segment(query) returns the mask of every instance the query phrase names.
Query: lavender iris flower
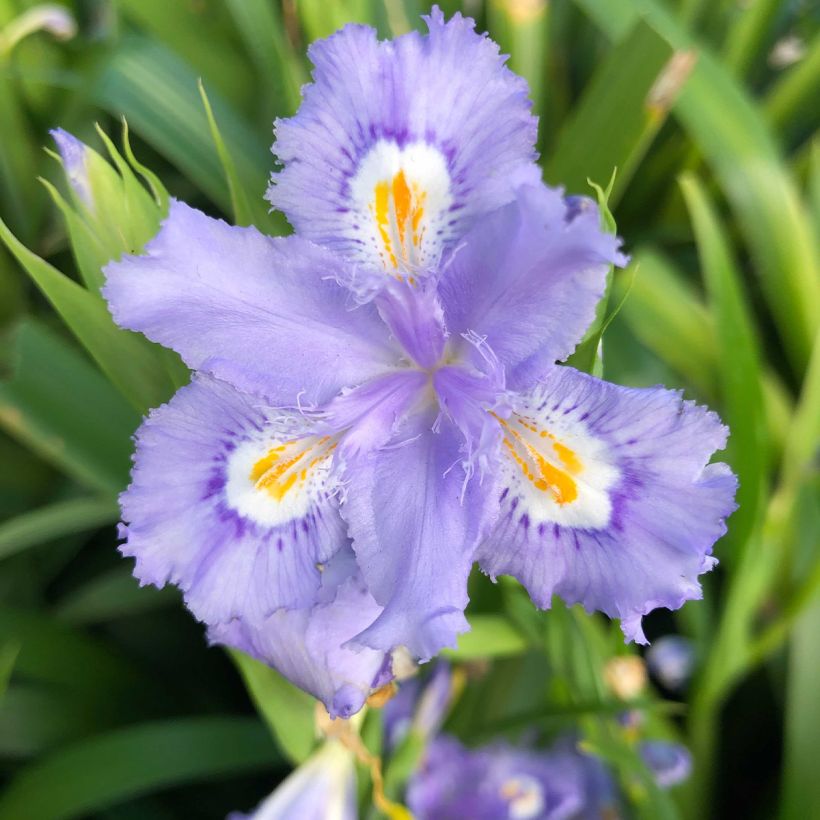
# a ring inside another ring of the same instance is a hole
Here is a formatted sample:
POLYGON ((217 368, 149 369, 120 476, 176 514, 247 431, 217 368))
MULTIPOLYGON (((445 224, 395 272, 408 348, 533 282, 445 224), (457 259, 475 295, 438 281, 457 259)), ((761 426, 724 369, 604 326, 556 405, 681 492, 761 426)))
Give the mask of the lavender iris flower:
POLYGON ((508 70, 496 44, 474 32, 474 22, 457 14, 447 23, 436 6, 425 20, 430 32, 426 37, 415 31, 387 42, 379 42, 373 28, 353 24, 309 48, 314 82, 305 88, 303 102, 296 117, 276 121, 274 152, 284 168, 273 175, 267 199, 286 214, 298 234, 341 253, 365 270, 435 269, 444 251, 456 244, 478 217, 511 199, 511 181, 536 181, 541 177, 534 165, 537 122, 531 111, 526 81, 508 70))
MULTIPOLYGON (((455 820, 466 817, 476 820, 575 820, 620 816, 619 807, 621 800, 614 777, 601 760, 594 756, 580 753, 568 739, 561 739, 548 750, 523 748, 497 743, 475 749, 467 749, 452 737, 441 735, 430 744, 419 768, 410 779, 407 790, 407 803, 417 820, 455 820)), ((644 741, 639 753, 661 788, 668 788, 685 780, 691 772, 691 758, 684 746, 666 741, 644 741)))
POLYGON ((537 751, 496 744, 473 750, 466 749, 454 738, 442 734, 429 745, 421 766, 408 783, 407 803, 416 820, 455 820, 468 817, 477 820, 564 820, 581 816, 589 797, 597 801, 598 795, 588 795, 586 764, 600 766, 597 761, 562 749, 554 751, 537 751))
POLYGON ((624 264, 617 239, 601 230, 598 208, 534 181, 533 126, 522 83, 506 70, 495 46, 459 16, 447 23, 434 11, 426 39, 415 33, 381 45, 369 29, 352 26, 312 49, 317 74, 299 116, 278 126, 276 151, 285 163, 270 193, 297 227, 298 236, 271 239, 252 228, 231 227, 174 200, 160 232, 141 255, 108 265, 104 293, 117 322, 177 351, 195 374, 192 384, 150 415, 138 432, 132 483, 122 497, 124 554, 136 558, 135 574, 144 583, 176 583, 194 615, 208 625, 211 639, 240 647, 271 664, 323 701, 332 715, 349 716, 391 675, 393 654, 400 648, 425 661, 466 630, 467 578, 475 561, 492 577, 509 572, 524 582, 537 606, 548 607, 553 594, 621 619, 626 638, 644 641, 640 616, 659 606, 674 608, 701 594, 697 576, 712 567, 711 548, 733 506, 735 479, 725 464, 706 465, 727 434, 716 415, 664 389, 625 389, 555 364, 569 355, 594 317, 610 264, 624 264))
POLYGON ((437 735, 446 717, 454 696, 454 683, 452 671, 448 663, 439 660, 435 665, 428 679, 424 683, 418 676, 401 682, 396 695, 385 705, 383 713, 385 746, 389 750, 394 750, 411 732, 418 738, 425 741, 437 735))

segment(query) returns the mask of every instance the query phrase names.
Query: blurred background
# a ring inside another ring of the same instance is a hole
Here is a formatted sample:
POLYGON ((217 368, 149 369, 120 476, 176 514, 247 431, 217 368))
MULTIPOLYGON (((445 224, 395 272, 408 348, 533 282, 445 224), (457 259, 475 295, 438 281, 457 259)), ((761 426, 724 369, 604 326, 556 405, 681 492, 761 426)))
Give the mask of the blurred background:
MULTIPOLYGON (((568 729, 589 737, 629 706, 660 733, 686 742, 695 757, 693 776, 660 804, 636 789, 629 813, 644 817, 795 819, 820 818, 820 458, 820 267, 820 5, 798 0, 441 0, 446 15, 463 10, 509 54, 512 69, 528 78, 540 124, 540 152, 546 181, 591 195, 587 179, 606 187, 618 167, 608 202, 633 263, 616 277, 603 344, 603 373, 613 381, 636 386, 663 383, 717 409, 733 431, 726 457, 740 477, 739 507, 716 551, 721 566, 704 579, 704 601, 648 617, 647 637, 681 636, 687 659, 680 680, 656 671, 642 691, 621 693, 606 673, 615 657, 645 655, 622 644, 617 627, 565 608, 537 615, 516 585, 473 578, 469 614, 476 630, 450 656, 471 678, 447 726, 468 744, 535 731, 545 738, 568 729)), ((47 130, 61 126, 106 154, 96 123, 122 151, 122 117, 126 118, 134 157, 158 175, 169 192, 208 212, 284 234, 289 226, 261 200, 272 165, 272 120, 295 112, 309 72, 305 46, 350 21, 368 22, 387 38, 419 26, 429 4, 412 0, 78 0, 44 7, 28 0, 0 0, 0 216, 5 223, 0 261, 0 818, 212 818, 257 804, 310 748, 310 706, 271 672, 208 646, 173 590, 139 589, 116 550, 117 493, 127 484, 132 433, 144 408, 129 389, 138 367, 125 353, 114 377, 97 353, 108 326, 95 337, 96 304, 83 309, 92 261, 83 257, 64 176, 47 130), (212 110, 211 122, 198 83, 200 79, 212 110)))

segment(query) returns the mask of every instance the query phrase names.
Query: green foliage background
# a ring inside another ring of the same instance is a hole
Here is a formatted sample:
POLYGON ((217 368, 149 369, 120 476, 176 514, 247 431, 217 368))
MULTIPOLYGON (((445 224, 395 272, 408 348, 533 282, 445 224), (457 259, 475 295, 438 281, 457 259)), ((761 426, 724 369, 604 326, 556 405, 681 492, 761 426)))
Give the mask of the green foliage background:
MULTIPOLYGON (((546 737, 572 728, 616 766, 636 817, 820 818, 820 698, 820 506, 818 470, 820 435, 820 141, 820 10, 798 0, 441 0, 447 14, 463 7, 511 56, 512 68, 529 78, 540 123, 540 147, 546 181, 585 194, 588 178, 604 186, 618 167, 609 202, 633 263, 615 278, 603 335, 603 362, 594 358, 598 334, 577 353, 577 364, 629 385, 664 383, 716 408, 733 429, 727 457, 740 478, 739 508, 716 551, 721 567, 704 579, 704 601, 648 618, 649 639, 675 631, 693 639, 697 652, 696 676, 682 699, 648 690, 631 706, 643 712, 647 734, 682 738, 696 755, 694 777, 670 796, 653 787, 616 715, 626 707, 605 686, 603 668, 612 657, 639 652, 622 644, 616 625, 558 606, 547 615, 536 613, 517 584, 473 578, 469 616, 474 629, 450 656, 474 674, 448 727, 474 744, 536 727, 546 737)), ((98 293, 101 263, 127 249, 136 251, 156 229, 166 190, 211 213, 282 234, 288 225, 260 199, 271 170, 271 119, 295 112, 308 71, 304 46, 349 21, 370 22, 386 37, 414 27, 429 4, 408 0, 82 0, 62 4, 79 22, 77 35, 63 42, 37 31, 12 44, 29 0, 0 1, 0 348, 0 820, 95 817, 113 819, 214 817, 256 804, 311 749, 314 724, 310 700, 251 660, 208 648, 173 590, 139 589, 115 549, 116 495, 127 483, 132 433, 145 409, 167 399, 186 376, 174 357, 113 326, 98 293), (112 207, 91 227, 67 189, 58 162, 41 149, 59 124, 117 162, 119 175, 101 162, 94 176, 112 207), (163 186, 144 187, 137 160, 160 177, 163 186), (121 150, 108 155, 95 121, 121 150), (123 115, 130 130, 130 149, 121 137, 123 115)), ((387 787, 399 795, 403 761, 387 772, 387 787)), ((370 712, 364 736, 377 743, 379 714, 370 712)))

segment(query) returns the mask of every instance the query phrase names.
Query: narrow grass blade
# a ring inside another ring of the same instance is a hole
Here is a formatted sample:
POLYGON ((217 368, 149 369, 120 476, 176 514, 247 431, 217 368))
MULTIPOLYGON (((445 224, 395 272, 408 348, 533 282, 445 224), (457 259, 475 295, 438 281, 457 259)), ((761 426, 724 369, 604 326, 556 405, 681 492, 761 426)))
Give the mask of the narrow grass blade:
POLYGON ((232 34, 229 17, 221 0, 193 3, 162 0, 115 0, 115 5, 123 16, 165 47, 171 49, 192 68, 195 75, 199 76, 220 94, 243 104, 252 101, 256 93, 255 84, 248 82, 250 66, 240 51, 232 34))
POLYGON ((180 598, 178 591, 172 585, 158 589, 152 586, 140 586, 133 576, 129 567, 119 567, 94 578, 62 599, 53 612, 59 619, 74 625, 85 625, 108 622, 116 619, 154 610, 172 605, 179 604, 180 598))
POLYGON ((820 700, 817 696, 817 684, 820 677, 820 642, 817 637, 820 630, 820 598, 816 597, 813 606, 805 612, 792 632, 792 640, 789 652, 786 709, 784 777, 780 820, 804 820, 813 816, 820 804, 820 780, 817 776, 817 757, 820 751, 820 700))
MULTIPOLYGON (((807 213, 762 115, 745 90, 705 48, 697 46, 698 60, 686 85, 673 106, 674 113, 714 171, 733 208, 760 275, 761 284, 795 372, 801 374, 806 366, 820 319, 820 284, 817 241, 807 213)), ((636 21, 641 14, 678 50, 693 47, 692 40, 662 5, 652 0, 575 0, 616 43, 624 37, 623 20, 636 21)))
MULTIPOLYGON (((627 185, 638 164, 664 120, 677 88, 668 93, 658 93, 660 75, 671 77, 673 48, 656 31, 644 22, 639 22, 624 40, 613 49, 597 70, 567 123, 559 134, 555 150, 545 163, 545 178, 549 183, 564 185, 569 192, 576 193, 586 190, 586 179, 602 183, 617 172, 610 202, 614 204, 627 185)), ((685 71, 673 80, 678 88, 685 77, 685 71)))
POLYGON ((137 409, 143 412, 166 401, 174 391, 176 385, 166 369, 162 350, 135 334, 120 329, 115 326, 102 297, 85 289, 29 250, 11 232, 0 219, 0 238, 74 334, 95 360, 108 378, 137 409))
POLYGON ((3 207, 2 212, 9 215, 9 220, 17 231, 28 241, 34 238, 38 223, 38 214, 42 209, 36 198, 37 191, 29 184, 37 175, 37 161, 28 124, 25 117, 18 90, 10 75, 8 62, 0 54, 0 122, 2 126, 2 138, 0 142, 0 201, 3 207))
POLYGON ((723 51, 723 64, 739 77, 746 76, 757 62, 758 65, 762 53, 768 44, 777 18, 782 11, 782 0, 758 0, 743 8, 742 12, 729 28, 723 51))
POLYGON ((66 820, 89 815, 137 796, 174 786, 270 768, 276 760, 276 752, 263 727, 253 720, 236 717, 207 717, 179 719, 133 726, 94 737, 64 748, 23 770, 11 783, 0 798, 0 819, 7 820, 34 818, 38 820, 66 820))
MULTIPOLYGON (((308 41, 327 37, 346 24, 353 22, 375 25, 377 21, 375 0, 337 0, 330 4, 322 0, 301 0, 296 6, 308 41)), ((393 0, 389 0, 389 5, 394 5, 393 0)))
MULTIPOLYGON (((91 92, 95 100, 112 114, 125 115, 132 129, 168 159, 227 213, 231 211, 231 200, 211 138, 206 115, 197 90, 197 77, 190 67, 162 45, 140 37, 129 37, 112 55, 91 92)), ((210 101, 224 141, 236 164, 237 175, 249 197, 262 198, 273 163, 266 136, 255 131, 233 107, 220 96, 211 91, 210 101)), ((273 216, 270 223, 281 233, 287 227, 283 217, 273 216)))
MULTIPOLYGON (((0 422, 7 431, 67 473, 91 488, 111 496, 123 488, 127 482, 131 448, 130 437, 140 418, 83 357, 52 332, 30 320, 20 328, 17 338, 17 364, 13 377, 0 385, 0 422)), ((57 526, 53 515, 49 526, 57 526)))
POLYGON ((29 681, 35 681, 52 687, 92 696, 100 712, 108 714, 120 709, 124 715, 130 712, 121 700, 126 693, 133 692, 135 687, 144 686, 145 681, 133 667, 103 643, 65 625, 44 614, 0 606, 0 635, 19 644, 20 648, 15 665, 14 673, 29 681))
POLYGON ((316 701, 304 692, 296 688, 272 668, 239 651, 229 650, 230 655, 238 669, 256 709, 264 720, 282 750, 293 764, 302 763, 309 755, 315 743, 315 717, 316 701))
POLYGON ((470 660, 480 658, 490 658, 516 655, 526 650, 527 642, 521 633, 503 616, 486 614, 475 614, 470 617, 471 630, 458 636, 457 648, 443 651, 445 656, 458 660, 470 660))
POLYGON ((820 32, 818 32, 808 46, 805 56, 783 74, 767 92, 764 104, 765 113, 770 123, 785 137, 790 137, 805 127, 811 127, 812 122, 816 127, 816 101, 820 95, 820 32))
POLYGON ((732 517, 731 539, 736 551, 742 551, 748 543, 751 529, 757 524, 766 489, 767 460, 766 433, 764 416, 759 345, 746 295, 720 223, 703 187, 693 175, 685 175, 680 182, 691 215, 717 343, 717 361, 724 420, 729 426, 731 433, 728 447, 731 463, 740 479, 737 500, 739 508, 732 517))
POLYGON ((262 85, 266 88, 269 101, 269 113, 284 116, 293 114, 298 107, 301 97, 301 87, 307 80, 307 73, 286 35, 282 14, 279 5, 262 0, 226 0, 226 5, 242 38, 249 56, 256 66, 262 85))
POLYGON ((98 499, 85 497, 56 502, 23 514, 0 524, 0 559, 4 558, 30 548, 64 536, 92 530, 116 521, 119 514, 118 505, 113 498, 98 499))
POLYGON ((263 199, 257 196, 250 200, 237 175, 235 163, 230 155, 222 137, 206 92, 204 86, 200 80, 199 91, 206 114, 210 131, 230 193, 233 215, 235 224, 244 226, 251 225, 264 228, 269 219, 268 209, 263 199))
POLYGON ((516 0, 492 0, 487 5, 488 28, 491 36, 499 45, 502 52, 510 55, 509 67, 527 80, 535 114, 541 115, 544 98, 544 86, 549 60, 549 26, 552 9, 549 3, 521 3, 516 0))
MULTIPOLYGON (((668 259, 656 249, 647 247, 639 249, 633 256, 632 265, 637 267, 629 297, 625 300, 621 313, 639 340, 691 383, 703 398, 712 400, 717 394, 716 371, 717 364, 715 329, 713 320, 708 311, 680 273, 668 259)), ((630 280, 630 271, 625 271, 616 281, 615 298, 619 300, 630 280)))

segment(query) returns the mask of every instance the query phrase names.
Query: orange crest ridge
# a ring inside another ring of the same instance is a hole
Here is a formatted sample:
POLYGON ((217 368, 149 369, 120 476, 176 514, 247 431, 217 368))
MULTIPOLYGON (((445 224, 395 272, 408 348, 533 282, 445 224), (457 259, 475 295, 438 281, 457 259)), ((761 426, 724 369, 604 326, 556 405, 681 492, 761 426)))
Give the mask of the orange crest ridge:
POLYGON ((301 486, 307 479, 310 472, 315 466, 329 457, 337 445, 330 435, 317 438, 312 436, 283 443, 272 448, 253 465, 249 477, 256 489, 265 491, 277 501, 281 501, 294 486, 301 486))
POLYGON ((409 185, 403 169, 393 177, 392 182, 384 180, 377 183, 374 189, 374 199, 370 207, 376 221, 386 256, 382 255, 386 266, 397 268, 400 261, 410 265, 415 264, 424 233, 420 228, 424 212, 425 192, 419 190, 416 184, 409 185))
POLYGON ((504 419, 496 417, 508 433, 504 439, 504 445, 525 476, 537 490, 544 492, 549 492, 557 503, 561 505, 571 503, 577 499, 578 490, 575 478, 583 469, 583 465, 577 455, 573 450, 557 440, 549 431, 539 429, 534 423, 514 414, 513 421, 524 430, 515 429, 504 419), (552 453, 546 453, 531 440, 536 434, 539 439, 547 439, 552 453))

